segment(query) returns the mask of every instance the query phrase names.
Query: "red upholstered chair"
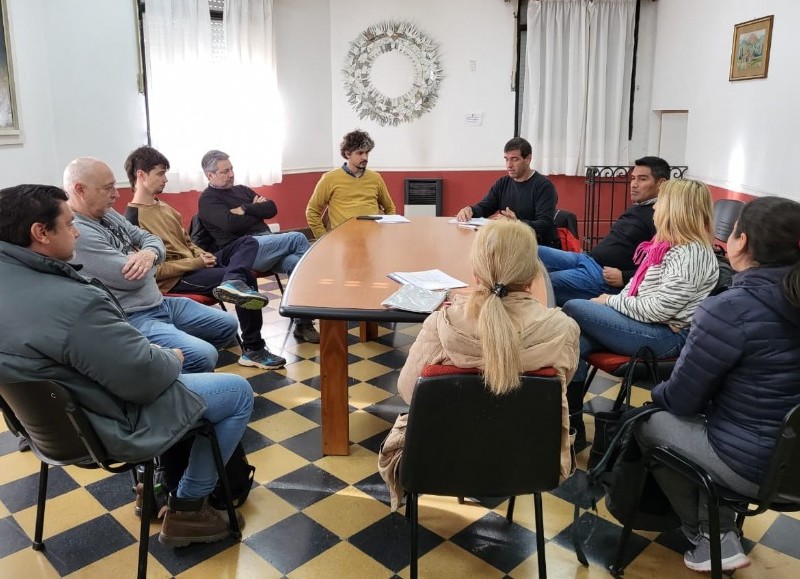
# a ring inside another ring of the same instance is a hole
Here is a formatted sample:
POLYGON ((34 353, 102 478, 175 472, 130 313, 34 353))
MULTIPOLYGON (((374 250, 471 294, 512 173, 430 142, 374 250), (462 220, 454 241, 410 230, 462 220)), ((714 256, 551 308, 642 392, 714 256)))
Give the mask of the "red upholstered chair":
POLYGON ((165 293, 164 296, 167 297, 181 297, 188 298, 204 305, 211 306, 220 305, 224 311, 226 309, 222 302, 218 302, 213 296, 201 294, 194 294, 172 293, 165 293))
MULTIPOLYGON (((650 378, 654 384, 658 382, 659 375, 667 375, 671 372, 677 358, 657 359, 649 348, 644 347, 639 349, 634 356, 628 356, 607 352, 596 352, 588 356, 586 360, 590 367, 584 386, 584 398, 589 389, 598 369, 622 380, 619 392, 614 403, 614 410, 621 408, 623 403, 630 407, 631 383, 632 379, 646 376, 650 378)), ((590 400, 587 412, 592 415, 602 409, 594 408, 590 400)))

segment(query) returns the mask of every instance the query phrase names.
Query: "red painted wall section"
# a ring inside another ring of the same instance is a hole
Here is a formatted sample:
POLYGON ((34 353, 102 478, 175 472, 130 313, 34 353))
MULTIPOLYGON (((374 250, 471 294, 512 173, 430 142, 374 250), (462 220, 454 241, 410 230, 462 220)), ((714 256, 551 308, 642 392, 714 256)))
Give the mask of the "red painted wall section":
MULTIPOLYGON (((443 182, 443 215, 453 216, 465 205, 472 204, 481 199, 497 179, 504 175, 504 170, 495 171, 390 171, 380 172, 400 213, 404 208, 404 183, 406 178, 441 178, 443 182)), ((256 188, 258 193, 276 202, 279 214, 272 221, 279 223, 282 230, 306 228, 305 207, 322 172, 284 175, 282 183, 256 188)), ((558 192, 560 208, 573 212, 582 220, 584 216, 584 177, 555 175, 550 177, 558 192)), ((161 199, 182 213, 184 226, 188 227, 191 217, 197 212, 198 190, 176 194, 162 194, 161 199)), ((728 198, 750 201, 753 196, 710 185, 713 200, 728 198)), ((114 206, 122 214, 132 195, 130 188, 120 188, 120 197, 114 206)))

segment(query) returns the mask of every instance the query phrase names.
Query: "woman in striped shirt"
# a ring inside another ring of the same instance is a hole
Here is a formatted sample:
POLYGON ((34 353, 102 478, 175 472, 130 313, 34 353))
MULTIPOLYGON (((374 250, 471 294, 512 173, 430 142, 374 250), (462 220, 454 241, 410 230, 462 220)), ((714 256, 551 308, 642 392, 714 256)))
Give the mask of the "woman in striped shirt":
POLYGON ((583 382, 587 372, 586 357, 593 352, 602 351, 631 356, 642 346, 649 346, 658 358, 676 357, 685 343, 693 313, 700 302, 709 295, 717 283, 719 272, 718 263, 711 244, 712 203, 709 190, 702 182, 685 179, 673 179, 662 184, 655 207, 654 220, 656 234, 653 239, 640 245, 633 260, 639 264, 636 274, 618 295, 604 294, 590 300, 570 300, 564 306, 563 311, 577 321, 581 329, 580 348, 581 363, 568 390, 572 420, 580 438, 583 433, 583 422, 580 414, 583 402, 583 382))

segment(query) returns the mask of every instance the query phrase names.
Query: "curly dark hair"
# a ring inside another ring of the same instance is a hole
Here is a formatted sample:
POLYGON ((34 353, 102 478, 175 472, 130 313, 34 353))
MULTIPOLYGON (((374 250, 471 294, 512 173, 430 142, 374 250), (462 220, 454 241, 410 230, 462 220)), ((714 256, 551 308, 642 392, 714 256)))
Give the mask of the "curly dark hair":
POLYGON ((362 150, 371 151, 375 146, 374 142, 367 132, 363 131, 357 129, 345 135, 340 145, 340 153, 343 158, 347 158, 346 153, 350 153, 354 151, 362 150))

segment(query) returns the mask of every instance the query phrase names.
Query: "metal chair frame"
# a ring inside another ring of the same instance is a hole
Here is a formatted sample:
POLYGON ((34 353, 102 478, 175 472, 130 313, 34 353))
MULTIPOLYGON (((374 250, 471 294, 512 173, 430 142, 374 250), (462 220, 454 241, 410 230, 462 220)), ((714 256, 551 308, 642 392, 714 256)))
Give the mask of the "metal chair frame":
MULTIPOLYGON (((154 457, 140 463, 123 462, 107 455, 102 442, 86 416, 69 391, 59 384, 49 381, 29 381, 12 384, 0 384, 0 407, 11 432, 28 440, 31 450, 41 462, 39 478, 36 520, 32 548, 38 551, 44 550, 43 534, 49 467, 74 465, 83 468, 101 468, 112 473, 132 471, 140 464, 144 467, 142 516, 140 525, 137 575, 139 579, 146 579, 150 526, 150 517, 143 515, 152 511, 154 457)), ((213 425, 202 419, 184 437, 204 436, 210 441, 218 475, 227 498, 228 513, 232 536, 238 541, 242 538, 232 501, 226 471, 213 425)))
POLYGON ((458 497, 471 496, 511 497, 506 518, 512 522, 515 495, 534 494, 538 567, 540 577, 546 577, 545 547, 541 493, 558 487, 560 474, 562 385, 558 377, 522 376, 522 386, 506 396, 495 396, 486 389, 482 376, 473 374, 456 374, 420 378, 412 400, 400 470, 400 479, 407 496, 407 513, 411 526, 411 578, 418 576, 418 498, 421 493, 458 497))

